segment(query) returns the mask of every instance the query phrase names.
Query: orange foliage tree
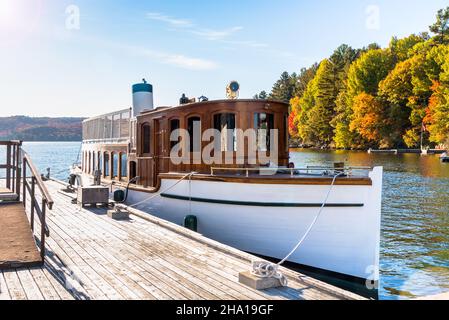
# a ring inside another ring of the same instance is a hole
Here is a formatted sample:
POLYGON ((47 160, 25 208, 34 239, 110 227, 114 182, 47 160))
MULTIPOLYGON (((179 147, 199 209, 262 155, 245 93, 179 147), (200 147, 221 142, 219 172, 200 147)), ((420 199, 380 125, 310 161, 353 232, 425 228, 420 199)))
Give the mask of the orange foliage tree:
POLYGON ((382 138, 382 132, 385 128, 385 124, 383 115, 384 111, 381 103, 373 96, 364 92, 363 92, 354 97, 353 110, 353 117, 350 123, 350 130, 359 134, 365 139, 370 142, 379 142, 382 138))

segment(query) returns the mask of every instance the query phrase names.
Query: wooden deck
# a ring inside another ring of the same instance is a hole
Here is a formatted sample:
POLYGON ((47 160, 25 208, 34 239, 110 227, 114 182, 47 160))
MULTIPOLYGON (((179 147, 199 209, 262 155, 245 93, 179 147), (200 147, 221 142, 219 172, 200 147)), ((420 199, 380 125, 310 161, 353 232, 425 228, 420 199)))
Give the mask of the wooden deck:
POLYGON ((289 287, 262 291, 256 291, 238 283, 238 273, 249 269, 252 256, 208 239, 183 228, 145 214, 137 212, 129 221, 115 221, 107 217, 105 209, 83 209, 71 203, 70 198, 58 192, 64 186, 52 181, 46 183, 54 202, 54 209, 47 212, 47 222, 50 229, 50 236, 47 240, 46 262, 43 267, 18 269, 7 271, 0 271, 0 299, 127 299, 198 300, 221 299, 239 300, 290 299, 324 300, 343 299, 362 299, 361 297, 289 270, 284 270, 289 280, 289 287))

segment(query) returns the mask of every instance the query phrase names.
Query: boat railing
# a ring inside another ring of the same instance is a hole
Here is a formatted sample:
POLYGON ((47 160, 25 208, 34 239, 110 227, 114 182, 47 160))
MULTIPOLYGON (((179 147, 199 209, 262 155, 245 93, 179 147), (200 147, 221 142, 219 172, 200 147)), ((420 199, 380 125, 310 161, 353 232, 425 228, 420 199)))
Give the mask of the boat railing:
POLYGON ((28 154, 22 150, 23 154, 22 171, 23 169, 23 185, 22 183, 23 190, 22 194, 24 207, 26 208, 27 204, 26 198, 28 193, 30 197, 30 201, 31 211, 30 218, 31 230, 34 230, 35 214, 39 218, 40 226, 40 254, 43 262, 45 255, 45 238, 49 236, 50 232, 46 222, 46 209, 52 210, 54 202, 48 190, 45 185, 39 172, 36 168, 28 154), (39 190, 41 197, 41 203, 39 203, 36 193, 36 185, 39 190), (30 170, 30 174, 27 178, 27 171, 30 170))
POLYGON ((133 139, 132 133, 136 130, 132 127, 134 123, 132 120, 132 109, 125 109, 111 113, 110 113, 87 119, 83 121, 83 143, 127 143, 133 139))
POLYGON ((223 167, 211 167, 211 175, 214 176, 217 171, 240 172, 244 172, 248 178, 252 172, 258 172, 264 175, 276 174, 283 173, 288 173, 292 177, 303 174, 306 175, 316 174, 323 175, 332 175, 336 173, 340 173, 344 172, 348 176, 354 176, 356 172, 360 175, 364 175, 368 176, 368 172, 372 170, 372 167, 337 167, 315 166, 309 166, 304 168, 294 168, 272 167, 256 167, 249 168, 223 167))

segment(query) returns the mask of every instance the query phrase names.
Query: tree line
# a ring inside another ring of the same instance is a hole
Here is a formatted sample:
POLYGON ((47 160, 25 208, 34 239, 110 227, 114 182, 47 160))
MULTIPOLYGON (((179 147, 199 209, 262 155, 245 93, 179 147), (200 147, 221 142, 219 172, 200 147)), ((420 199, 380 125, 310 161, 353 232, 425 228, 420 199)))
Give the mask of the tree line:
POLYGON ((253 98, 260 99, 275 99, 290 103, 289 131, 292 138, 304 145, 319 147, 353 149, 406 147, 411 148, 443 146, 449 146, 449 7, 438 12, 436 22, 430 26, 429 31, 399 39, 393 36, 387 48, 382 48, 375 43, 361 49, 354 49, 344 44, 337 48, 330 57, 296 73, 284 72, 274 85, 270 94, 263 91, 253 98))

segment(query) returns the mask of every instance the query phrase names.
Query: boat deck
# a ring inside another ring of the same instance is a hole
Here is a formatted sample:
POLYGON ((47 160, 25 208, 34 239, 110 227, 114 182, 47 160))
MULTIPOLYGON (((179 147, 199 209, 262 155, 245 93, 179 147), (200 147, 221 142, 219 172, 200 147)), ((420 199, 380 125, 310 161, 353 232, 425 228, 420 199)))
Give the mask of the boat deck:
POLYGON ((65 187, 54 180, 45 183, 55 202, 53 210, 46 213, 51 236, 47 240, 46 260, 43 267, 25 268, 0 271, 0 299, 47 299, 51 300, 66 299, 106 299, 197 300, 226 299, 235 300, 294 299, 303 300, 364 299, 359 296, 289 270, 283 269, 289 280, 289 287, 257 291, 238 283, 239 272, 248 270, 253 256, 221 244, 178 226, 143 213, 134 213, 128 221, 116 221, 107 217, 105 208, 83 208, 71 203, 71 199, 60 191, 65 187))

